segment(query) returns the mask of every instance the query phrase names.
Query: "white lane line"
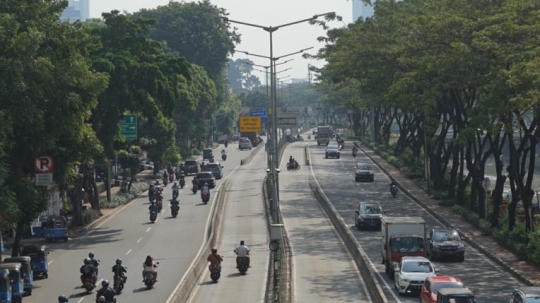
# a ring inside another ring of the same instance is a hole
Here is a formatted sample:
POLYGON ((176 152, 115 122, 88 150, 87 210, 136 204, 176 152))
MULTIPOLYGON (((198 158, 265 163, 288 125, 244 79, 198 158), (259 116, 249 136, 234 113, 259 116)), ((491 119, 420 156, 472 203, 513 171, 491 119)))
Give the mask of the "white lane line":
MULTIPOLYGON (((149 232, 151 229, 151 227, 148 227, 146 231, 147 232, 149 232)), ((157 221, 157 220, 156 219, 156 221, 157 221)))
POLYGON ((48 262, 48 265, 52 264, 54 261, 55 260, 52 260, 48 262))
POLYGON ((137 242, 138 244, 142 239, 142 237, 138 239, 137 242))
POLYGON ((81 303, 85 298, 86 297, 83 297, 77 301, 77 303, 81 303))
POLYGON ((157 218, 155 222, 158 222, 159 218, 157 218))
POLYGON ((132 250, 133 249, 129 249, 126 253, 127 256, 132 250))
MULTIPOLYGON (((205 237, 206 239, 206 232, 203 236, 203 241, 197 254, 193 261, 192 261, 185 274, 184 274, 179 282, 165 303, 171 303, 171 302, 181 285, 187 277, 187 276, 190 272, 189 268, 190 269, 192 269, 197 261, 197 257, 199 257, 204 249, 205 249, 206 242, 205 237)), ((211 217, 212 212, 209 212, 204 230, 207 231, 210 223, 211 217)), ((233 171, 229 174, 228 174, 226 178, 227 178, 237 170, 241 165, 237 165, 233 171)), ((222 182, 217 189, 214 191, 217 192, 221 188, 222 182)), ((214 195, 214 200, 218 196, 214 195)), ((213 201, 212 200, 212 204, 215 202, 213 201)), ((196 288, 195 290, 192 291, 196 291, 196 288)))
MULTIPOLYGON (((367 261, 368 261, 370 266, 375 273, 384 284, 385 286, 389 291, 393 297, 397 302, 402 303, 402 302, 394 292, 393 289, 382 276, 377 269, 371 260, 368 256, 367 261)), ((308 146, 308 153, 310 160, 310 170, 315 182, 316 182, 318 187, 322 189, 315 175, 311 158, 311 150, 308 146)), ((367 287, 364 280, 360 279, 365 291, 367 295, 368 294, 367 287)), ((321 193, 326 197, 325 193, 321 191, 321 193)), ((361 246, 360 247, 363 249, 361 246)))

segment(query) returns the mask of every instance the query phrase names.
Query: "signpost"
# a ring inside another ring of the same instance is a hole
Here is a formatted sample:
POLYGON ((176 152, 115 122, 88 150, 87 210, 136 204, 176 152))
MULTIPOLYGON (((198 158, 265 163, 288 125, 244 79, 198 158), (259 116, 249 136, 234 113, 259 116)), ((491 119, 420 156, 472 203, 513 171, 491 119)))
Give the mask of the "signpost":
POLYGON ((240 116, 239 119, 239 124, 240 132, 260 132, 261 130, 261 117, 257 116, 240 116))
POLYGON ((297 121, 298 117, 296 114, 282 113, 281 114, 277 114, 276 121, 277 119, 277 127, 279 128, 283 128, 287 129, 288 128, 292 129, 297 127, 297 121))
POLYGON ((137 116, 135 115, 124 115, 124 120, 119 122, 119 124, 121 128, 121 134, 128 140, 137 140, 137 116))
POLYGON ((53 173, 52 173, 54 166, 54 162, 52 156, 41 156, 34 159, 34 168, 36 172, 35 181, 36 185, 41 186, 49 186, 53 184, 53 173))
POLYGON ((261 117, 261 122, 262 124, 266 124, 267 120, 267 111, 265 110, 253 110, 249 112, 250 117, 251 116, 257 116, 261 117))

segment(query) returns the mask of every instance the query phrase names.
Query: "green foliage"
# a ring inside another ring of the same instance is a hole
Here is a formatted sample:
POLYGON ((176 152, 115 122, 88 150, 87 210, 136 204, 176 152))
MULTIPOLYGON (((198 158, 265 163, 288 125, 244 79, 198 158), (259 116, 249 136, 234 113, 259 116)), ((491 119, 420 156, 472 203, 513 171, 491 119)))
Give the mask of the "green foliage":
POLYGON ((146 182, 134 182, 131 187, 130 191, 119 192, 111 197, 111 203, 104 199, 99 200, 101 209, 114 208, 124 205, 135 199, 141 193, 147 191, 149 187, 146 182))
POLYGON ((91 223, 103 215, 102 214, 99 210, 90 209, 86 209, 82 214, 82 221, 83 225, 87 225, 91 223))

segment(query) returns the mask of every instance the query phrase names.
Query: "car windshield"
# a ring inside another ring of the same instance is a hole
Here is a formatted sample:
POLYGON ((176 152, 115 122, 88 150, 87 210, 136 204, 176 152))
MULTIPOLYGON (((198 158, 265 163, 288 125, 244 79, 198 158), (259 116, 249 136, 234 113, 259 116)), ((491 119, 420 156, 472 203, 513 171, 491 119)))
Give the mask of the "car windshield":
POLYGON ((433 286, 432 293, 437 294, 440 289, 447 288, 464 288, 464 286, 462 283, 454 282, 436 282, 438 283, 434 283, 433 286))
POLYGON ((447 241, 459 241, 461 240, 458 233, 454 231, 436 231, 438 232, 434 232, 433 239, 433 240, 438 242, 447 241))
POLYGON ((392 239, 392 251, 399 253, 405 253, 407 252, 412 253, 421 252, 425 250, 424 239, 417 237, 397 237, 392 239))
POLYGON ((220 169, 220 167, 216 164, 208 164, 206 165, 206 169, 207 169, 211 171, 219 171, 220 169))
POLYGON ((203 179, 212 178, 212 177, 211 173, 199 173, 197 176, 198 179, 203 179))
POLYGON ((364 208, 365 213, 368 214, 381 214, 381 208, 379 206, 375 205, 365 205, 364 208))
POLYGON ((327 149, 337 149, 340 148, 336 145, 329 145, 328 144, 327 149))
POLYGON ((196 166, 197 164, 197 162, 195 161, 186 161, 185 164, 185 166, 196 166))
POLYGON ((358 170, 371 170, 371 166, 370 166, 366 164, 358 164, 357 167, 358 170))
POLYGON ((408 262, 404 262, 402 268, 402 272, 415 273, 428 273, 433 272, 433 269, 430 263, 431 262, 417 261, 410 261, 408 262))

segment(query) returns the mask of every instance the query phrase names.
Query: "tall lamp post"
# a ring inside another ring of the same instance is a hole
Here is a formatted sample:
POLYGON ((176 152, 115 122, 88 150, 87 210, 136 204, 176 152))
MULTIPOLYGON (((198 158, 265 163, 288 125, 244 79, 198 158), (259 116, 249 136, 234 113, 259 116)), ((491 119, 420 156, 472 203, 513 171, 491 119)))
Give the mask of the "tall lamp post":
MULTIPOLYGON (((234 20, 224 17, 224 21, 262 29, 269 33, 270 49, 270 68, 271 70, 270 74, 273 75, 274 71, 274 64, 275 62, 273 52, 273 33, 279 29, 285 27, 301 23, 313 21, 321 17, 333 14, 336 14, 333 12, 315 15, 309 18, 276 26, 265 26, 249 23, 234 20)), ((273 143, 270 148, 271 156, 274 163, 270 168, 274 182, 277 178, 277 173, 276 169, 278 164, 278 156, 277 125, 275 93, 275 85, 274 78, 272 75, 271 80, 271 92, 272 114, 272 139, 273 143)), ((278 189, 275 183, 274 183, 272 196, 274 205, 275 212, 273 217, 275 223, 280 223, 277 210, 279 203, 277 200, 277 191, 278 189)))
MULTIPOLYGON (((269 78, 268 69, 272 66, 268 66, 260 65, 245 61, 241 61, 242 63, 253 66, 261 67, 265 69, 265 79, 266 93, 266 97, 269 102, 270 102, 269 89, 268 80, 269 78)), ((289 62, 294 60, 294 58, 292 58, 274 65, 280 65, 285 64, 289 62)), ((240 51, 235 51, 238 52, 242 52, 240 51)))

